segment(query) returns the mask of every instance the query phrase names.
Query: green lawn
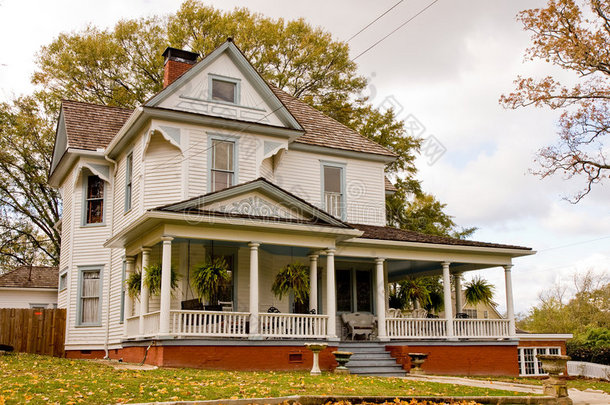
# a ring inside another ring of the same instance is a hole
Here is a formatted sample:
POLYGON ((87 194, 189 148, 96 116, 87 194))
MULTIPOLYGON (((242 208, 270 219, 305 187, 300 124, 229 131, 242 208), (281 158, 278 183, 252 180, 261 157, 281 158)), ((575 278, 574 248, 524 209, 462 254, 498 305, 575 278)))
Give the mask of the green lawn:
POLYGON ((8 356, 0 356, 0 404, 27 403, 89 403, 144 402, 178 400, 197 400, 227 398, 269 397, 293 395, 373 395, 396 396, 429 395, 470 396, 523 395, 511 392, 444 384, 411 381, 402 379, 348 376, 330 374, 314 377, 304 372, 229 372, 188 369, 160 369, 143 371, 117 370, 108 365, 89 361, 63 359, 25 354, 15 354, 8 356))
MULTIPOLYGON (((601 390, 609 394, 610 394, 610 382, 607 382, 598 380, 582 378, 570 378, 567 382, 568 388, 574 388, 580 390, 592 389, 597 390, 601 390)), ((482 377, 478 376, 474 377, 470 377, 466 376, 466 378, 482 379, 492 381, 514 382, 515 383, 535 385, 543 385, 543 378, 508 377, 497 377, 493 376, 487 377, 482 377)))

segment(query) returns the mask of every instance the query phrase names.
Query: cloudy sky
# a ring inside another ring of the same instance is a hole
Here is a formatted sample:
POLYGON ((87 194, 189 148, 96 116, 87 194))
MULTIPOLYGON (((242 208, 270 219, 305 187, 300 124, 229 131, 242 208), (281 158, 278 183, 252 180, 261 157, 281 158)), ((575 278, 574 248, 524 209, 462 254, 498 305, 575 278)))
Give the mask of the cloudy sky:
MULTIPOLYGON (((447 204, 447 210, 461 226, 478 226, 474 239, 531 246, 539 252, 534 256, 515 260, 513 274, 517 312, 524 312, 537 301, 538 292, 559 281, 569 286, 574 273, 589 270, 608 272, 610 253, 609 185, 599 187, 577 206, 562 199, 578 190, 582 183, 555 178, 543 181, 530 174, 536 149, 554 142, 557 113, 539 109, 505 110, 497 104, 499 96, 511 90, 513 81, 518 74, 540 76, 551 73, 566 76, 542 63, 522 63, 529 38, 514 17, 519 10, 542 6, 546 2, 531 0, 440 0, 428 10, 358 59, 360 73, 372 80, 368 91, 376 105, 391 102, 401 109, 401 117, 410 121, 417 120, 425 129, 422 136, 433 137, 446 152, 438 159, 422 156, 418 165, 425 189, 447 204)), ((48 1, 0 0, 0 36, 4 38, 0 60, 0 100, 31 91, 29 79, 33 71, 36 51, 60 32, 78 30, 89 24, 106 27, 114 24, 118 19, 173 12, 180 6, 180 0, 60 0, 48 1)), ((331 32, 336 38, 346 40, 399 0, 364 1, 360 0, 309 0, 305 2, 270 0, 218 1, 207 3, 223 9, 244 6, 272 17, 302 18, 331 32)), ((412 0, 403 2, 377 23, 349 43, 354 57, 429 4, 429 0, 412 0)), ((497 285, 497 300, 505 311, 502 269, 491 269, 481 273, 497 285)))

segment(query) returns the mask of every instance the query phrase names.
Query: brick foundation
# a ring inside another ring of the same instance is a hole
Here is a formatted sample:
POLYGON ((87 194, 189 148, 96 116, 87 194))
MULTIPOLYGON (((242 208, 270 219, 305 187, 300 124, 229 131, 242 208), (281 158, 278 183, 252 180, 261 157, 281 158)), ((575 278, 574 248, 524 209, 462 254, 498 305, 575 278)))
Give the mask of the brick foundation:
MULTIPOLYGON (((311 370, 313 358, 312 352, 302 346, 193 346, 152 346, 148 353, 145 363, 153 365, 169 367, 188 367, 218 370, 267 370, 271 371, 292 370, 311 370)), ((113 349, 108 352, 111 359, 122 359, 126 362, 138 363, 143 360, 146 348, 141 346, 133 346, 120 349, 113 349)), ((329 347, 320 353, 319 363, 322 370, 333 370, 337 364, 332 353, 338 347, 329 347)), ((104 351, 98 350, 89 351, 73 350, 68 350, 65 357, 79 359, 99 359, 104 357, 104 351)))
POLYGON ((428 374, 461 375, 493 375, 518 376, 517 345, 487 345, 483 343, 475 343, 471 345, 387 345, 386 348, 397 361, 405 370, 409 370, 411 366, 408 352, 421 353, 428 353, 428 357, 422 367, 428 374))

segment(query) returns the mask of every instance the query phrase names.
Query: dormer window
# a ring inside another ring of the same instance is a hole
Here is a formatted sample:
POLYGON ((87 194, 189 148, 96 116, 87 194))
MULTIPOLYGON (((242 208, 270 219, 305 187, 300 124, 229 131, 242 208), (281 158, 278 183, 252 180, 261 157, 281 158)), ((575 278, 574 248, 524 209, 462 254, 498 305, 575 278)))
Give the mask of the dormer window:
POLYGON ((210 89, 209 94, 210 100, 222 103, 239 104, 239 79, 235 79, 226 77, 221 77, 214 75, 210 75, 209 86, 210 84, 210 89))

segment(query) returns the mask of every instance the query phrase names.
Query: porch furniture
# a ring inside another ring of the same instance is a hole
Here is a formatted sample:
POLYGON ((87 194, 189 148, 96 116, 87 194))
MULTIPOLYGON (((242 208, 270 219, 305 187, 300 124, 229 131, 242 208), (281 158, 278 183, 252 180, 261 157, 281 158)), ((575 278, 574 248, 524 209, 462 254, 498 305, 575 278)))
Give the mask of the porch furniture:
POLYGON ((389 308, 386 312, 386 316, 389 318, 402 318, 403 316, 402 310, 394 308, 389 308))
POLYGON ((428 311, 422 308, 418 308, 408 313, 407 317, 412 318, 422 319, 427 317, 428 311))
POLYGON ((281 313, 281 311, 275 307, 273 306, 271 306, 267 311, 267 313, 281 313))
POLYGON ((233 312, 233 302, 231 301, 218 301, 218 304, 221 306, 222 310, 222 311, 229 312, 233 312))
POLYGON ((354 340, 355 335, 364 335, 367 340, 369 339, 375 327, 375 318, 372 314, 354 313, 345 313, 341 315, 342 322, 348 327, 348 336, 351 335, 351 340, 354 340))
POLYGON ((466 319, 470 318, 468 314, 467 313, 459 312, 461 313, 457 313, 456 316, 457 319, 466 319))
POLYGON ((311 375, 321 375, 321 371, 319 367, 319 352, 327 348, 328 345, 325 343, 320 344, 318 343, 306 343, 305 346, 306 347, 313 352, 313 363, 312 368, 310 372, 311 375))

